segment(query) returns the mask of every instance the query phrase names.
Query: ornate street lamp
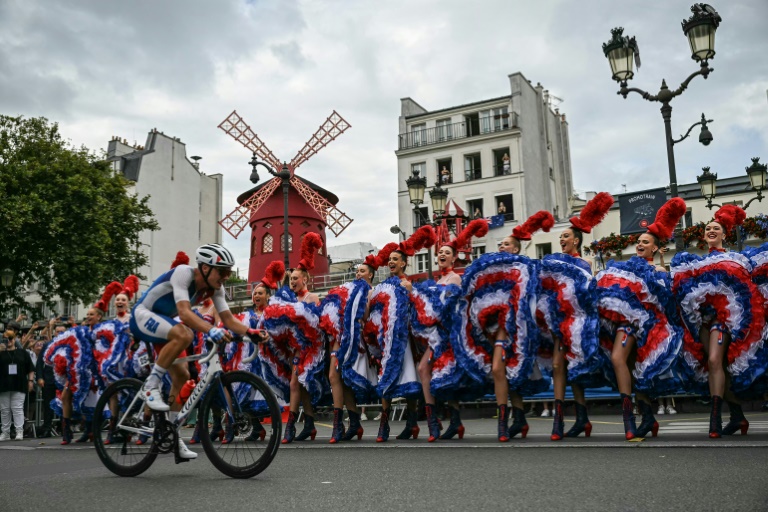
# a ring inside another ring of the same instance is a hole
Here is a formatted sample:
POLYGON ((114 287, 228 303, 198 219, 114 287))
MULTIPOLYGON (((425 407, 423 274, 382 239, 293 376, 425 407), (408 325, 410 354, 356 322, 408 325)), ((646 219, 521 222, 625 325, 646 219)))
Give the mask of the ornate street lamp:
POLYGON ((746 167, 746 171, 749 177, 752 189, 757 191, 759 196, 761 196, 761 191, 766 188, 766 177, 768 169, 768 165, 759 163, 759 157, 755 157, 751 159, 752 161, 752 166, 746 167))
POLYGON ((3 288, 7 288, 11 286, 13 281, 14 276, 14 272, 10 269, 6 268, 0 274, 0 280, 3 288))
POLYGON ((255 152, 249 163, 252 167, 252 171, 248 179, 254 184, 257 184, 259 180, 257 169, 258 166, 262 166, 272 175, 281 179, 283 196, 283 211, 284 229, 282 245, 284 254, 284 264, 286 269, 290 268, 289 260, 289 247, 288 243, 289 239, 288 204, 289 188, 291 176, 287 163, 284 162, 281 171, 277 172, 271 167, 265 163, 258 161, 255 152))
POLYGON ((611 30, 612 37, 609 42, 603 44, 603 50, 605 55, 609 61, 612 73, 612 78, 618 82, 625 82, 632 79, 634 75, 634 57, 637 57, 638 69, 640 66, 639 51, 634 37, 623 36, 623 27, 618 27, 611 30))
MULTIPOLYGON (((701 3, 692 5, 693 16, 683 22, 683 30, 689 41, 693 59, 700 63, 700 69, 686 78, 677 89, 671 90, 663 79, 658 94, 652 94, 641 89, 627 86, 627 81, 634 77, 633 61, 637 60, 638 69, 640 65, 638 46, 634 37, 623 36, 623 28, 619 27, 611 30, 612 37, 608 42, 603 44, 603 51, 611 66, 612 79, 619 82, 620 88, 618 93, 626 99, 630 92, 637 93, 648 101, 661 103, 660 109, 664 123, 670 185, 670 194, 672 198, 679 197, 677 183, 673 145, 685 139, 690 132, 676 141, 672 137, 671 118, 672 108, 670 102, 686 90, 694 77, 701 75, 705 80, 713 70, 708 64, 708 60, 714 57, 714 34, 722 19, 710 5, 701 3)), ((712 137, 706 125, 707 120, 702 115, 702 133, 699 138, 702 144, 707 145, 712 141, 712 137)), ((675 236, 677 251, 683 250, 682 238, 678 225, 675 236)))
POLYGON ((712 200, 716 194, 716 186, 717 174, 710 172, 710 167, 702 167, 703 172, 702 175, 698 176, 697 180, 700 185, 702 195, 707 201, 707 207, 711 209, 713 205, 712 200))
POLYGON ((715 34, 718 26, 722 19, 712 6, 706 4, 700 3, 690 7, 693 14, 690 19, 682 21, 682 27, 685 34, 688 38, 692 55, 692 59, 698 62, 707 61, 715 56, 715 34))
MULTIPOLYGON (((421 177, 419 171, 414 169, 411 176, 406 181, 410 198, 410 202, 414 207, 414 214, 422 218, 422 213, 419 207, 423 203, 427 180, 426 177, 421 177)), ((432 266, 432 251, 430 247, 428 250, 428 260, 427 267, 429 280, 433 279, 432 266)), ((425 224, 430 222, 428 218, 424 218, 423 221, 425 224)))
POLYGON ((448 196, 448 191, 444 189, 437 183, 434 188, 430 192, 430 197, 434 214, 439 218, 440 218, 444 215, 448 196))
POLYGON ((427 181, 425 177, 421 177, 418 170, 414 169, 411 176, 406 181, 411 203, 415 206, 421 205, 423 202, 427 181))

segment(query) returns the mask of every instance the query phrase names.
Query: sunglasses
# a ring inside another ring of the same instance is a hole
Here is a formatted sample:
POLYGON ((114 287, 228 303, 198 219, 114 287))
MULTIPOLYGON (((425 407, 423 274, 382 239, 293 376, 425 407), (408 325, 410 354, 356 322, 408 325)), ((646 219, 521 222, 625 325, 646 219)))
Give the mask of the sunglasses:
POLYGON ((223 267, 215 267, 222 278, 226 278, 230 276, 232 274, 232 270, 231 268, 223 267))

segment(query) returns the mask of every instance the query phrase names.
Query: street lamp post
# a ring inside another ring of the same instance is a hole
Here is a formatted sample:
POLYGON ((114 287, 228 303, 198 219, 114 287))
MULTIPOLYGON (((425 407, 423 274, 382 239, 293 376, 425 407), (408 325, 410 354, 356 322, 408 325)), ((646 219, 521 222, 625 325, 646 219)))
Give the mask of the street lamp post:
MULTIPOLYGON (((722 20, 718 13, 709 5, 698 3, 691 6, 692 17, 682 22, 682 28, 689 41, 692 59, 700 63, 700 69, 685 79, 677 89, 671 91, 663 79, 659 93, 653 95, 641 89, 627 87, 628 81, 634 77, 634 60, 637 60, 637 67, 640 68, 640 57, 635 37, 623 36, 623 27, 611 29, 612 39, 603 45, 603 50, 610 63, 613 79, 620 84, 619 94, 626 98, 630 92, 638 93, 647 101, 658 102, 662 105, 660 110, 664 121, 671 197, 678 197, 678 192, 673 145, 683 140, 689 135, 687 134, 676 142, 672 137, 671 118, 672 108, 670 104, 673 99, 683 93, 694 78, 701 75, 705 80, 713 70, 707 62, 715 56, 714 42, 716 30, 722 20)), ((707 146, 712 139, 704 133, 707 124, 703 123, 700 141, 707 146)), ((676 247, 679 252, 683 246, 678 225, 675 232, 676 247)))
MULTIPOLYGON (((762 190, 767 189, 768 165, 759 163, 759 157, 754 157, 750 166, 745 168, 750 181, 750 186, 757 194, 752 198, 742 207, 745 211, 755 200, 761 202, 763 198, 762 190)), ((702 195, 707 201, 706 207, 711 210, 714 206, 721 207, 721 205, 712 202, 716 195, 716 186, 717 174, 711 173, 709 167, 704 167, 701 175, 697 177, 701 190, 702 195)), ((743 251, 743 240, 741 234, 741 227, 736 230, 737 238, 737 245, 738 251, 743 251)))
POLYGON ((281 171, 277 172, 271 167, 265 163, 258 161, 255 152, 252 158, 249 162, 253 169, 249 179, 253 184, 257 184, 259 180, 257 169, 258 166, 262 166, 272 175, 281 180, 283 195, 283 209, 284 231, 282 244, 284 255, 284 264, 286 269, 290 268, 289 259, 289 247, 288 242, 289 238, 288 207, 288 197, 291 174, 287 165, 284 161, 281 171))
MULTIPOLYGON (((427 181, 425 177, 421 177, 418 170, 414 169, 411 176, 406 181, 409 194, 410 202, 414 207, 414 212, 417 218, 422 218, 421 211, 419 207, 423 202, 427 181)), ((428 250, 428 261, 427 265, 428 277, 431 281, 433 279, 432 264, 432 252, 431 247, 428 250)), ((429 219, 427 218, 423 219, 423 223, 429 223, 429 219)))

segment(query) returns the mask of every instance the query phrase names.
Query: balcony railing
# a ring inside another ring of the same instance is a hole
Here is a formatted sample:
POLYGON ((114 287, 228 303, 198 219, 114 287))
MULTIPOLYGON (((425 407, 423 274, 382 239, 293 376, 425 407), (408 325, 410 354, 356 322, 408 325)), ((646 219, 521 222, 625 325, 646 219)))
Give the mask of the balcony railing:
POLYGON ((509 130, 518 126, 518 114, 513 112, 506 117, 488 117, 480 118, 477 123, 467 121, 425 129, 411 131, 399 134, 398 150, 400 150, 442 143, 449 141, 509 130))

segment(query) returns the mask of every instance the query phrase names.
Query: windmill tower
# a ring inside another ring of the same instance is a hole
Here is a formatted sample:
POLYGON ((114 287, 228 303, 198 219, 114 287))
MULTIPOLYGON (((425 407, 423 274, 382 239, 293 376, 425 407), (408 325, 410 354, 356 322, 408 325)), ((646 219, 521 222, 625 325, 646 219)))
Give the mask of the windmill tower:
MULTIPOLYGON (((337 208, 338 196, 295 174, 296 169, 351 126, 335 110, 290 162, 282 163, 234 110, 218 127, 252 152, 254 169, 257 157, 276 170, 275 177, 245 192, 238 197, 239 206, 218 223, 236 239, 249 224, 251 228, 250 255, 248 281, 254 282, 260 279, 267 264, 274 260, 288 260, 287 267, 294 267, 299 263, 301 241, 307 233, 314 232, 320 235, 324 244, 318 255, 327 256, 325 229, 330 229, 336 237, 352 222, 351 218, 337 208), (280 191, 283 180, 280 175, 285 177, 286 183, 288 220, 288 254, 286 259, 283 240, 285 231, 284 216, 284 194, 280 191)), ((315 273, 320 274, 329 272, 328 257, 316 257, 315 273)))

